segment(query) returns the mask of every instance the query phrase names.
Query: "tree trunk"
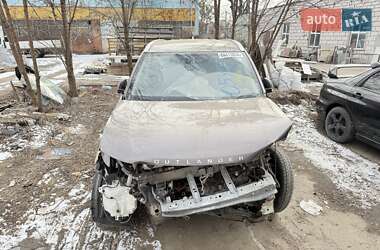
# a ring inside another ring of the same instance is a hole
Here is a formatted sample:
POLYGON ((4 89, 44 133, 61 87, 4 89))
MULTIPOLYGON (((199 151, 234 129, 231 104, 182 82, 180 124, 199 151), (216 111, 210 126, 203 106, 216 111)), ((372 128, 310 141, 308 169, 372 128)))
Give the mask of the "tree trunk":
POLYGON ((257 35, 258 25, 257 21, 259 8, 258 7, 259 3, 256 1, 252 1, 251 16, 251 40, 250 53, 251 57, 255 64, 258 70, 261 75, 263 74, 263 66, 262 68, 263 63, 260 51, 259 40, 258 42, 257 35))
POLYGON ((214 32, 214 37, 215 39, 219 39, 219 34, 220 30, 219 25, 220 27, 220 0, 214 0, 214 32))
POLYGON ((236 22, 236 18, 233 17, 232 23, 231 38, 231 39, 235 39, 235 34, 236 22))
POLYGON ((31 31, 32 31, 31 26, 30 19, 29 21, 28 5, 27 0, 23 0, 24 12, 25 19, 27 24, 28 37, 30 50, 32 57, 33 62, 33 66, 35 73, 35 77, 37 93, 37 101, 38 111, 41 112, 43 111, 42 99, 41 92, 40 79, 40 75, 38 66, 36 58, 36 53, 34 48, 32 36, 31 31))
POLYGON ((131 52, 129 44, 129 31, 130 17, 133 6, 131 6, 130 0, 127 2, 130 3, 126 7, 125 0, 121 0, 122 10, 123 27, 124 39, 124 43, 126 51, 128 63, 129 74, 131 74, 133 69, 133 65, 131 52))
POLYGON ((68 21, 66 5, 66 1, 64 0, 60 0, 61 11, 63 27, 63 32, 64 50, 64 54, 66 67, 68 80, 69 90, 68 95, 71 97, 77 97, 78 95, 78 90, 76 85, 76 81, 73 68, 72 50, 71 47, 71 36, 70 29, 68 21))
POLYGON ((26 85, 26 90, 32 101, 32 105, 36 105, 36 98, 31 86, 29 78, 25 69, 25 65, 23 60, 22 53, 20 48, 18 39, 14 30, 14 28, 12 22, 13 21, 6 1, 2 0, 0 6, 0 19, 3 27, 7 35, 12 52, 13 55, 15 59, 19 70, 25 81, 26 85))

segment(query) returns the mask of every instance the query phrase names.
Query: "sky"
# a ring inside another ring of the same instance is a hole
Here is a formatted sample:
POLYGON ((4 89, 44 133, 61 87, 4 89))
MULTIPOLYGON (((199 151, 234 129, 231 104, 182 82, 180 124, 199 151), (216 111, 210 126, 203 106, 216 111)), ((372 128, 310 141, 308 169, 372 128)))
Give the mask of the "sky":
MULTIPOLYGON (((230 4, 229 0, 221 0, 221 19, 225 19, 225 14, 227 11, 227 18, 230 19, 231 17, 231 13, 230 4)), ((270 1, 269 6, 269 7, 273 7, 284 2, 286 0, 261 0, 263 4, 266 1, 270 1)), ((212 2, 214 1, 212 0, 208 0, 212 2)))

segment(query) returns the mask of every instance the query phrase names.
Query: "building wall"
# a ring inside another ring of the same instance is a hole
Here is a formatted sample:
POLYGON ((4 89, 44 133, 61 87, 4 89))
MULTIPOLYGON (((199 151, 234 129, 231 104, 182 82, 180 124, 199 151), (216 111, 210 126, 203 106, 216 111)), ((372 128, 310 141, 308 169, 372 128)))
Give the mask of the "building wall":
MULTIPOLYGON (((372 32, 366 32, 366 37, 364 47, 364 49, 354 49, 358 52, 372 54, 370 53, 375 53, 376 47, 380 47, 380 0, 362 0, 340 1, 335 4, 336 0, 327 0, 324 7, 339 8, 372 8, 372 32)), ((304 52, 311 52, 312 48, 309 45, 309 32, 302 31, 300 19, 299 15, 297 15, 289 20, 290 26, 290 33, 288 46, 291 46, 295 44, 301 47, 304 52)), ((350 46, 351 32, 321 32, 320 48, 325 49, 334 49, 335 46, 344 47, 350 46)), ((281 39, 282 32, 278 35, 277 41, 281 39)))
MULTIPOLYGON (((99 18, 94 20, 75 20, 72 24, 72 30, 71 34, 72 38, 72 47, 74 53, 99 53, 103 52, 100 26, 100 22, 99 18)), ((62 25, 60 21, 48 20, 31 20, 32 32, 31 30, 33 39, 38 40, 60 40, 61 36, 62 29, 62 25)), ((27 26, 25 20, 16 20, 13 22, 19 41, 28 41, 27 26)))
MULTIPOLYGON (((175 23, 183 23, 182 26, 186 26, 193 27, 193 31, 194 35, 199 35, 200 12, 198 0, 138 0, 133 12, 132 20, 139 21, 151 21, 155 22, 159 21, 175 23)), ((108 1, 92 0, 84 0, 80 1, 75 13, 75 20, 90 20, 99 19, 103 21, 116 15, 115 10, 120 16, 122 12, 120 6, 120 1, 116 0, 112 1, 112 9, 108 1)), ((29 0, 33 5, 33 11, 30 12, 30 18, 33 19, 53 20, 54 16, 50 7, 40 0, 29 0)), ((24 19, 23 9, 21 0, 12 0, 7 1, 10 7, 10 12, 14 19, 24 19)), ((60 12, 58 9, 60 2, 56 3, 57 9, 56 13, 58 16, 60 12)))

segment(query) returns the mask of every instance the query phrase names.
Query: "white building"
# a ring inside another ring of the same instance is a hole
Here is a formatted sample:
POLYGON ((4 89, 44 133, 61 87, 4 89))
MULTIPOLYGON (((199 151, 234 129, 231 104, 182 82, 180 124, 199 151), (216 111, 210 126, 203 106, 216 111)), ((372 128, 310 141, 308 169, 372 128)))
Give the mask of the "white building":
MULTIPOLYGON (((285 39, 286 43, 282 47, 291 47, 295 44, 302 49, 302 54, 307 55, 316 49, 333 51, 336 48, 346 48, 352 58, 350 62, 357 63, 370 63, 380 55, 380 0, 325 0, 316 4, 311 4, 312 1, 302 1, 291 9, 293 9, 289 14, 289 18, 282 27, 273 46, 275 47, 280 39, 285 39), (300 10, 307 8, 317 8, 315 7, 328 8, 355 8, 360 9, 367 8, 372 9, 372 32, 345 32, 341 31, 329 32, 318 31, 308 32, 303 31, 301 27, 301 19, 300 10)), ((248 15, 240 19, 236 39, 241 41, 244 44, 248 44, 248 15)), ((266 14, 266 18, 270 21, 265 21, 261 23, 272 22, 277 19, 270 14, 266 14)))

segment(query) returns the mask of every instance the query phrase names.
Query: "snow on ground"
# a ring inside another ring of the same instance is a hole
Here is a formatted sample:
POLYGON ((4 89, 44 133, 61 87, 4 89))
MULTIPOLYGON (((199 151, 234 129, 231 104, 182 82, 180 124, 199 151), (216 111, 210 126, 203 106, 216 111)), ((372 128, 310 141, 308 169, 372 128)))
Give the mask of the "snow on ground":
MULTIPOLYGON (((41 75, 45 77, 54 76, 54 78, 59 79, 66 78, 65 68, 62 62, 59 57, 53 56, 46 56, 48 57, 38 59, 38 63, 41 73, 41 75)), ((105 62, 107 55, 103 54, 98 55, 73 55, 74 71, 75 75, 83 73, 85 67, 87 66, 103 64, 105 62)), ((0 88, 5 87, 2 85, 9 85, 9 81, 3 82, 3 80, 14 76, 14 72, 12 71, 10 72, 0 73, 0 88)), ((27 65, 33 66, 30 58, 27 59, 27 65)))
POLYGON ((329 177, 336 185, 338 189, 350 191, 354 197, 358 198, 361 203, 361 208, 369 208, 373 205, 380 203, 380 165, 370 161, 353 152, 342 145, 336 143, 326 137, 318 132, 313 120, 309 117, 310 109, 304 106, 284 105, 281 109, 292 119, 294 124, 287 140, 287 143, 294 147, 302 149, 305 156, 317 167, 326 172, 329 177))
POLYGON ((7 159, 13 156, 12 155, 10 152, 0 152, 0 161, 6 160, 7 159))
MULTIPOLYGON (((5 154, 16 151, 21 151, 29 147, 33 149, 37 149, 42 147, 47 144, 48 139, 50 138, 53 133, 53 127, 50 125, 43 125, 45 126, 38 125, 33 125, 24 130, 20 129, 22 128, 15 127, 15 134, 11 136, 6 138, 0 142, 0 152, 5 154)), ((0 129, 2 128, 0 125, 0 129)))
MULTIPOLYGON (((115 249, 127 249, 144 248, 161 249, 161 245, 159 241, 154 238, 154 231, 151 225, 147 225, 144 232, 148 239, 141 237, 139 232, 134 229, 118 231, 105 231, 97 227, 91 220, 90 209, 88 206, 91 194, 86 189, 86 185, 80 182, 70 190, 66 197, 56 197, 54 201, 50 203, 41 203, 26 212, 24 218, 20 218, 20 221, 26 221, 13 228, 9 228, 3 227, 0 232, 0 244, 3 249, 11 249, 17 246, 23 241, 32 239, 47 245, 49 249, 104 249, 109 248, 110 244, 116 244, 115 249)), ((43 176, 38 185, 51 185, 53 181, 58 185, 57 188, 61 188, 64 180, 60 178, 60 169, 56 168, 43 176)))

